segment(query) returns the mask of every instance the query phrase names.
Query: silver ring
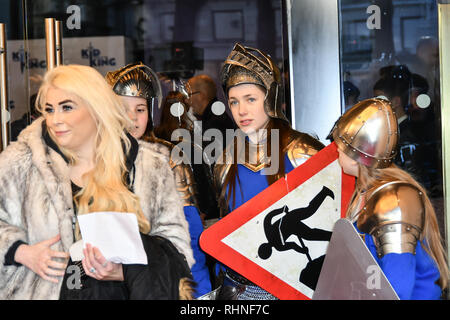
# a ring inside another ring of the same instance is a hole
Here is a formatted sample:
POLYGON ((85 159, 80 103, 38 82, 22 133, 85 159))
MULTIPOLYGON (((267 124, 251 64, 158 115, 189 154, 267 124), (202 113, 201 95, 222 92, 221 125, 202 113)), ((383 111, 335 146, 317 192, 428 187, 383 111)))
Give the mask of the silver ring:
POLYGON ((104 267, 104 269, 107 265, 108 261, 107 261, 101 265, 103 266, 101 267, 104 267))
POLYGON ((96 273, 96 269, 93 267, 91 267, 89 271, 92 273, 96 273))

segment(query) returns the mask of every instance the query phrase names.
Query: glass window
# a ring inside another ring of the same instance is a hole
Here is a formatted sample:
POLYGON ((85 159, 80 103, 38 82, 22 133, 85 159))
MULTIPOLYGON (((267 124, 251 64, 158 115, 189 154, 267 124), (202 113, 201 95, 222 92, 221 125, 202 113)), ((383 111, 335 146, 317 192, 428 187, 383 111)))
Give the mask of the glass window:
MULTIPOLYGON (((24 80, 27 79, 24 60, 24 53, 23 46, 18 48, 15 44, 19 42, 23 44, 24 35, 23 34, 23 9, 21 1, 0 0, 0 22, 4 24, 6 29, 6 43, 7 65, 8 72, 7 76, 8 84, 8 105, 11 121, 17 120, 25 125, 29 122, 28 114, 24 114, 24 110, 27 110, 29 104, 18 101, 15 97, 27 97, 27 82, 24 80), (15 73, 11 72, 12 65, 17 65, 18 69, 14 69, 15 73)), ((15 132, 10 132, 10 136, 16 134, 15 132)), ((22 99, 26 103, 26 98, 22 99)))
MULTIPOLYGON (((9 61, 10 81, 10 94, 16 108, 13 121, 29 111, 29 98, 35 94, 46 71, 45 28, 44 20, 51 17, 62 22, 63 63, 90 65, 104 75, 108 72, 130 63, 140 61, 150 66, 161 76, 164 92, 172 87, 175 81, 184 81, 191 76, 204 73, 210 76, 216 81, 218 98, 225 103, 219 80, 220 67, 237 40, 245 45, 258 48, 270 54, 283 70, 286 59, 283 47, 282 0, 139 0, 133 1, 125 0, 79 1, 57 0, 23 0, 24 7, 16 10, 21 10, 25 20, 13 22, 18 31, 23 30, 25 34, 22 38, 19 31, 17 39, 10 41, 10 50, 19 58, 9 61), (22 81, 16 81, 20 74, 22 81)), ((3 1, 7 7, 18 1, 3 1)), ((158 123, 159 115, 154 113, 155 122, 158 123)))
POLYGON ((431 0, 408 1, 404 0, 383 0, 367 1, 341 0, 339 4, 341 27, 341 66, 343 82, 342 86, 344 99, 343 112, 358 101, 375 96, 384 96, 390 100, 398 117, 400 134, 399 147, 396 164, 410 173, 427 189, 435 207, 441 229, 441 234, 445 235, 443 196, 440 96, 438 22, 437 1, 431 0))

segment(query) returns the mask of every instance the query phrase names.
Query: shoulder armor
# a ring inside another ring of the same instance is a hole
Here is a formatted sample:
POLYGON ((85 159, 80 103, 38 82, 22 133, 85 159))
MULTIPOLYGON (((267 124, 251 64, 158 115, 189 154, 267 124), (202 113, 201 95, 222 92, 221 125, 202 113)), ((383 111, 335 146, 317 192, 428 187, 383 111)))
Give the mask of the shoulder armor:
POLYGON ((295 168, 302 164, 311 157, 321 150, 324 146, 321 142, 315 139, 309 135, 293 130, 292 130, 290 143, 287 146, 285 151, 291 163, 295 168))
POLYGON ((357 225, 360 230, 373 236, 375 240, 375 244, 377 248, 377 253, 380 258, 386 254, 391 253, 415 253, 416 244, 423 230, 425 214, 424 199, 423 193, 414 186, 406 182, 398 181, 393 181, 382 185, 376 188, 371 194, 364 207, 361 211, 358 218, 357 225))
POLYGON ((152 135, 151 138, 151 142, 158 144, 164 145, 168 149, 170 153, 169 158, 169 165, 173 172, 175 177, 176 187, 179 195, 183 203, 183 206, 194 206, 198 208, 196 198, 195 199, 196 191, 196 186, 191 167, 180 157, 177 159, 173 159, 174 152, 177 152, 177 155, 183 154, 182 149, 170 142, 152 135))
POLYGON ((183 203, 183 206, 194 206, 198 208, 195 196, 196 192, 196 186, 195 182, 191 168, 187 165, 182 163, 178 164, 174 164, 171 160, 170 164, 175 176, 176 183, 176 187, 179 194, 183 203))

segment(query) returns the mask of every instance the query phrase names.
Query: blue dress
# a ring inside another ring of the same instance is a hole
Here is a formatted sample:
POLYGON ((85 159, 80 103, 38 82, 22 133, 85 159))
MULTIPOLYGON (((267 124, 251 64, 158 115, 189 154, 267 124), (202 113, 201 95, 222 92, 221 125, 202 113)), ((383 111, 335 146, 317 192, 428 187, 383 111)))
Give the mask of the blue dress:
POLYGON ((360 232, 354 222, 355 227, 359 233, 364 235, 365 243, 401 300, 436 300, 441 298, 441 288, 436 283, 440 276, 439 270, 435 262, 425 250, 420 240, 416 246, 416 254, 408 253, 389 253, 378 259, 375 244, 373 238, 369 234, 360 232))
POLYGON ((210 280, 209 271, 206 265, 206 258, 204 252, 200 248, 199 243, 199 239, 200 235, 203 231, 203 225, 198 211, 195 206, 184 206, 184 213, 187 221, 189 225, 189 230, 191 238, 191 245, 193 252, 195 263, 192 267, 191 270, 193 276, 193 280, 197 283, 196 289, 194 297, 197 298, 211 291, 212 289, 210 280))
MULTIPOLYGON (((239 183, 236 176, 236 185, 235 194, 236 199, 235 206, 233 206, 233 201, 234 199, 232 194, 229 204, 230 212, 237 208, 264 190, 269 186, 266 175, 264 175, 264 168, 258 172, 254 172, 248 168, 241 164, 238 164, 238 169, 239 183)), ((285 157, 285 172, 286 174, 293 170, 294 168, 289 159, 287 155, 285 157)), ((228 190, 227 195, 228 197, 228 190)))

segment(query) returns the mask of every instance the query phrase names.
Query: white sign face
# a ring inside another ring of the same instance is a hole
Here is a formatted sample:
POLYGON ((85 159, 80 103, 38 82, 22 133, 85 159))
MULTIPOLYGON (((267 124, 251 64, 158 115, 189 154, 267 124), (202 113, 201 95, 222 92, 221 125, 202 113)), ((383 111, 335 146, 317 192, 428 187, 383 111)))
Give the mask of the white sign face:
MULTIPOLYGON (((9 90, 9 96, 12 121, 16 120, 28 111, 29 97, 37 92, 43 77, 46 71, 46 52, 45 39, 33 39, 27 41, 27 48, 24 48, 24 40, 11 40, 7 42, 9 90)), ((115 70, 125 65, 127 52, 126 38, 122 36, 112 36, 108 37, 97 37, 65 38, 62 40, 63 44, 63 64, 78 64, 91 66, 97 70, 104 76, 109 71, 115 70)))
POLYGON ((335 222, 341 218, 341 189, 342 171, 337 159, 302 184, 262 212, 222 239, 224 243, 267 271, 308 297, 312 298, 316 284, 335 222))

